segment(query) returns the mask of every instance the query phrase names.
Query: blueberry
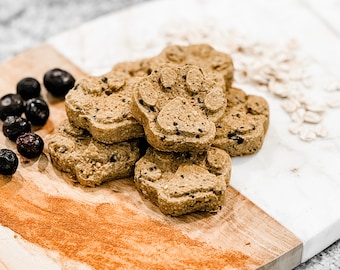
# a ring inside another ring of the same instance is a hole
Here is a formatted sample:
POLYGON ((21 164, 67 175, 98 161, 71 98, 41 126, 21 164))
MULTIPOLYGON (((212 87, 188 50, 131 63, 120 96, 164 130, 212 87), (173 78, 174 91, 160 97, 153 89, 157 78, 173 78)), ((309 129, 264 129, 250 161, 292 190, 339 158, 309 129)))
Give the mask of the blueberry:
POLYGON ((17 94, 18 94, 25 100, 36 97, 39 97, 41 90, 41 86, 39 82, 34 78, 30 77, 27 77, 20 80, 17 85, 17 94))
POLYGON ((23 156, 27 158, 34 158, 39 157, 42 152, 44 147, 44 143, 43 139, 37 134, 28 132, 30 133, 26 133, 19 136, 18 137, 16 141, 17 147, 18 152, 23 156))
POLYGON ((17 116, 8 116, 3 123, 3 131, 4 135, 10 139, 10 140, 15 141, 19 135, 31 131, 31 125, 27 119, 17 116))
POLYGON ((5 175, 11 175, 15 173, 17 169, 19 161, 17 156, 12 150, 8 149, 0 149, 0 174, 5 175))
POLYGON ((15 115, 20 117, 24 110, 24 101, 19 94, 8 94, 4 96, 3 96, 0 101, 0 118, 3 122, 5 120, 7 116, 15 115))
POLYGON ((43 99, 39 98, 34 98, 27 100, 25 110, 26 119, 30 121, 32 125, 40 126, 44 125, 47 121, 49 116, 49 109, 48 105, 43 99))
POLYGON ((73 76, 68 72, 59 68, 55 68, 46 72, 44 75, 43 81, 46 88, 48 92, 50 92, 53 96, 58 97, 64 97, 68 92, 74 86, 75 82, 75 80, 73 76))

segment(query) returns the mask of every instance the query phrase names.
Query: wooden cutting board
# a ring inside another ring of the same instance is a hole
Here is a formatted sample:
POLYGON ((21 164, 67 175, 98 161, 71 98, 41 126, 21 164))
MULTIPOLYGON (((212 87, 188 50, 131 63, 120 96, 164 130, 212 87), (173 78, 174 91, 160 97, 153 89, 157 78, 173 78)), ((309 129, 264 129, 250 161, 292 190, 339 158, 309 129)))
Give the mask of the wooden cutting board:
MULTIPOLYGON (((167 217, 160 213, 156 207, 142 198, 135 189, 132 179, 117 180, 97 188, 84 188, 71 183, 67 177, 54 169, 51 164, 46 148, 41 157, 35 160, 30 160, 20 157, 20 164, 17 172, 11 177, 0 176, 0 223, 16 233, 13 239, 3 235, 7 241, 26 241, 41 248, 58 254, 57 264, 62 268, 71 260, 89 265, 94 269, 142 268, 157 269, 290 269, 301 262, 302 244, 294 235, 233 188, 229 187, 227 191, 227 203, 218 214, 196 214, 178 218, 167 217)), ((44 44, 19 55, 0 67, 0 95, 15 91, 16 82, 25 76, 33 76, 41 81, 44 73, 54 67, 60 67, 70 71, 78 79, 85 74, 48 44, 44 44)), ((52 99, 43 88, 43 94, 50 104, 51 116, 46 125, 36 132, 45 138, 55 130, 61 120, 65 118, 64 104, 62 100, 52 99)), ((0 261, 3 265, 12 266, 8 269, 18 269, 25 265, 34 265, 34 260, 12 262, 22 252, 18 250, 19 254, 11 258, 0 252, 0 261)), ((0 134, 0 145, 15 150, 15 145, 0 134)), ((26 250, 35 249, 29 244, 24 244, 26 250)), ((48 256, 57 257, 44 253, 48 256)))

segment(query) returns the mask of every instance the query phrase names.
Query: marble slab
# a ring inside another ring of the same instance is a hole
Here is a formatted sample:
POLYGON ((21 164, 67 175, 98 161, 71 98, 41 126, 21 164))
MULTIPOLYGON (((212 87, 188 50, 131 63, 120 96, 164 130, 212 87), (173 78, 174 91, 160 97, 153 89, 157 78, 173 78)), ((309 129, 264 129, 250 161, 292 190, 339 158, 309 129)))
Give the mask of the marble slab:
POLYGON ((315 15, 329 30, 330 31, 339 38, 340 38, 340 26, 339 15, 340 5, 339 1, 335 0, 331 0, 320 2, 322 1, 316 0, 304 0, 303 3, 309 11, 315 15))
MULTIPOLYGON (((266 1, 262 0, 252 1, 217 1, 194 0, 153 2, 134 7, 118 13, 110 14, 80 27, 52 38, 49 42, 73 62, 91 74, 100 74, 107 71, 116 62, 150 56, 160 51, 169 40, 165 38, 164 29, 172 23, 178 23, 197 25, 208 22, 223 30, 235 30, 259 40, 281 43, 293 38, 297 40, 304 54, 310 56, 318 70, 312 75, 315 82, 313 91, 323 91, 322 86, 339 78, 340 62, 335 60, 335 56, 340 54, 340 39, 321 20, 317 19, 303 1, 266 1)), ((243 194, 299 237, 304 244, 302 261, 307 260, 340 238, 340 165, 340 126, 338 123, 339 109, 329 111, 323 121, 329 128, 329 137, 311 142, 303 142, 288 132, 289 119, 281 107, 279 100, 271 95, 260 92, 248 85, 242 85, 247 91, 263 95, 268 99, 271 107, 271 122, 268 134, 262 150, 253 156, 234 159, 232 185, 243 194)))

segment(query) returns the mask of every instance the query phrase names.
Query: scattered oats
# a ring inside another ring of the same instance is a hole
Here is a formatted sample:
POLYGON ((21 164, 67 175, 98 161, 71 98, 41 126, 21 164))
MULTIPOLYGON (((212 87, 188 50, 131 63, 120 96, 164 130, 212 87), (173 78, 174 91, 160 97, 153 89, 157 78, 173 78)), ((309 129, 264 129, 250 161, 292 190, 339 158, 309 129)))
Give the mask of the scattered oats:
POLYGON ((325 126, 324 126, 320 124, 318 124, 317 126, 316 124, 315 131, 317 136, 323 138, 327 136, 328 135, 328 131, 325 126))
POLYGON ((302 127, 299 133, 299 136, 301 140, 309 142, 315 140, 317 137, 316 133, 312 128, 305 126, 306 127, 302 127))
POLYGON ((289 76, 287 75, 289 72, 291 68, 290 64, 288 63, 293 59, 289 59, 289 61, 281 63, 279 67, 278 65, 278 71, 281 72, 276 74, 276 76, 281 80, 285 80, 283 81, 289 80, 289 76))
POLYGON ((305 92, 304 94, 303 89, 301 86, 299 86, 293 83, 290 83, 289 86, 289 93, 288 97, 291 98, 297 99, 302 104, 306 102, 305 92))
MULTIPOLYGON (((286 51, 284 52, 278 52, 276 57, 277 61, 282 62, 280 63, 284 63, 278 67, 280 70, 284 64, 289 62, 294 61, 295 56, 294 55, 293 53, 286 51)), ((289 69, 289 65, 285 65, 286 69, 287 72, 289 69)))
POLYGON ((306 112, 307 111, 303 108, 300 108, 298 109, 291 114, 291 120, 296 123, 303 123, 304 121, 304 116, 306 112))
POLYGON ((289 99, 284 99, 281 104, 285 111, 289 113, 293 113, 294 112, 301 107, 301 103, 296 99, 291 99, 287 98, 289 99))
POLYGON ((260 85, 268 85, 268 82, 269 78, 267 78, 264 76, 260 74, 256 74, 254 71, 253 75, 250 76, 250 79, 251 81, 256 83, 260 85))
POLYGON ((337 97, 332 96, 334 97, 330 97, 327 102, 327 105, 331 108, 336 108, 340 107, 340 96, 335 96, 337 97))
POLYGON ((304 114, 304 118, 303 116, 304 122, 316 124, 320 122, 322 120, 322 116, 321 118, 320 114, 310 111, 306 111, 304 114))
POLYGON ((300 123, 295 122, 291 122, 289 126, 289 129, 288 129, 290 133, 294 135, 298 135, 302 127, 302 124, 300 123))
POLYGON ((268 90, 275 95, 281 97, 281 98, 285 98, 288 97, 289 91, 287 85, 284 85, 275 81, 276 80, 270 80, 268 84, 268 90))
POLYGON ((288 64, 283 65, 288 67, 284 69, 280 69, 276 71, 275 76, 275 80, 279 82, 287 82, 289 81, 289 77, 288 72, 289 74, 289 69, 290 69, 288 64))
POLYGON ((258 85, 256 89, 261 92, 268 92, 268 87, 263 85, 259 85, 259 87, 258 85))
POLYGON ((312 86, 312 81, 310 77, 305 77, 302 81, 303 86, 306 88, 311 88, 312 86))
POLYGON ((332 92, 336 91, 340 91, 340 81, 335 81, 331 83, 326 87, 326 91, 332 92))
POLYGON ((319 103, 310 102, 312 103, 306 103, 306 109, 309 111, 314 112, 318 112, 320 113, 326 111, 327 108, 326 105, 322 104, 317 104, 319 103))
POLYGON ((306 78, 305 71, 303 68, 298 68, 296 69, 292 72, 290 72, 290 78, 291 80, 300 81, 305 79, 306 78))

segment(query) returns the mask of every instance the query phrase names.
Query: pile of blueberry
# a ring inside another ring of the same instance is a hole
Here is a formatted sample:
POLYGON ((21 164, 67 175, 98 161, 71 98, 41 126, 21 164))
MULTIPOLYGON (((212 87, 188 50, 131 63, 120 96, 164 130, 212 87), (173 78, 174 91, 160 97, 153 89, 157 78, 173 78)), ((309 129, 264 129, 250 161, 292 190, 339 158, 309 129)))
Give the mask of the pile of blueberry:
MULTIPOLYGON (((44 141, 40 136, 32 131, 32 126, 37 127, 41 127, 47 122, 50 113, 48 104, 41 96, 41 85, 37 79, 30 77, 25 77, 17 83, 16 94, 11 93, 3 96, 0 100, 0 118, 3 122, 2 129, 5 136, 10 140, 16 143, 18 153, 25 157, 30 159, 39 157, 43 150, 44 146, 44 141)), ((75 80, 73 76, 68 72, 59 68, 55 68, 48 71, 44 74, 43 83, 48 92, 55 97, 64 97, 70 89, 74 86, 75 80)), ((11 175, 15 173, 19 163, 17 155, 10 149, 0 149, 0 174, 5 175, 11 175)))

